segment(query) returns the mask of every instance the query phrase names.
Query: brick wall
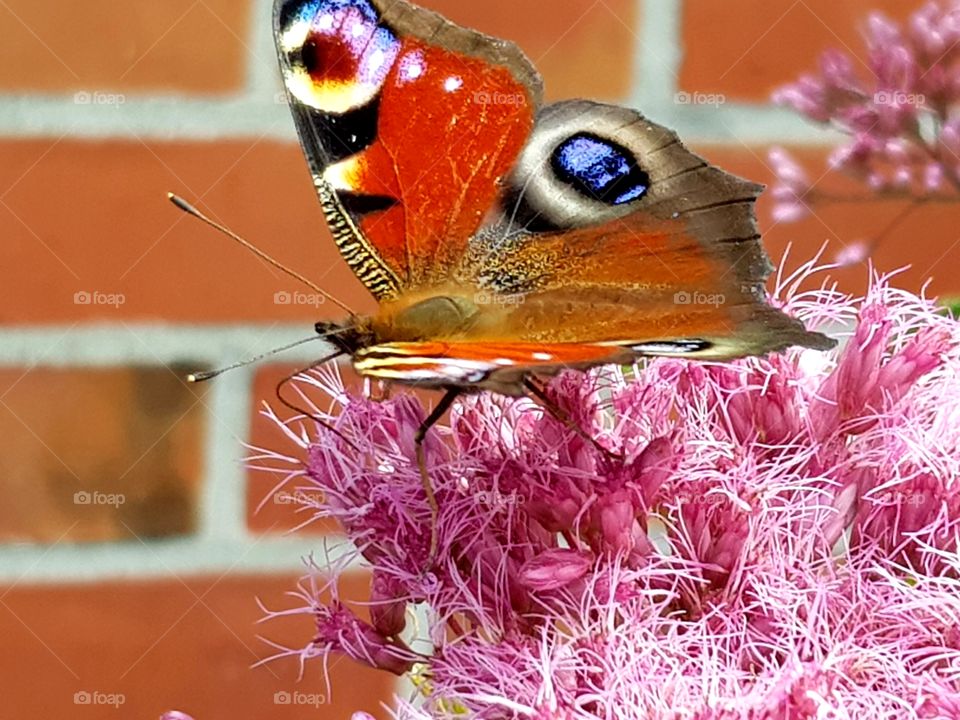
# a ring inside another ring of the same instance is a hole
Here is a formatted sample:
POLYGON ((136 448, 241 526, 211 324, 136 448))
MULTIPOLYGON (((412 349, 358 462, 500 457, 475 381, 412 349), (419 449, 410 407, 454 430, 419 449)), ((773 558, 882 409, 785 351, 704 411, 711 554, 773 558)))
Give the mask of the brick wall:
MULTIPOLYGON (((248 669, 271 650, 255 637, 261 630, 274 641, 300 642, 311 632, 308 618, 256 629, 256 597, 276 608, 299 575, 304 554, 337 545, 329 527, 288 533, 301 519, 273 503, 253 514, 273 483, 242 469, 243 443, 280 445, 278 433, 256 414, 282 372, 313 357, 308 350, 292 351, 279 364, 239 370, 204 388, 183 384, 186 370, 229 363, 308 335, 314 320, 337 316, 333 307, 277 304, 275 294, 300 289, 266 265, 174 210, 164 198, 168 189, 183 194, 287 264, 302 271, 351 305, 368 310, 372 303, 339 260, 324 227, 280 92, 269 28, 270 0, 108 0, 72 4, 49 0, 0 0, 0 392, 0 691, 4 717, 150 718, 176 706, 202 717, 344 717, 356 707, 373 711, 394 689, 392 682, 343 661, 331 665, 333 694, 322 709, 274 705, 276 691, 323 692, 320 667, 311 667, 300 685, 293 661, 248 669), (124 697, 123 708, 76 704, 84 692, 124 697)), ((789 146, 810 161, 823 159, 829 137, 766 103, 771 89, 814 64, 816 52, 833 44, 862 54, 856 27, 871 6, 901 17, 916 5, 907 1, 621 0, 432 0, 425 3, 468 25, 517 41, 542 68, 551 98, 582 96, 621 101, 679 129, 697 150, 731 170, 763 183, 772 180, 765 151, 772 142, 789 146)), ((935 293, 960 291, 956 224, 942 205, 917 212, 909 238, 884 243, 874 260, 885 270, 913 263, 900 282, 915 289, 931 274, 935 293)), ((835 251, 878 230, 901 209, 894 203, 847 204, 793 226, 775 225, 762 208, 770 253, 777 258, 790 242, 799 260, 828 240, 835 251)), ((844 287, 862 288, 866 270, 860 266, 839 273, 844 287)), ((358 570, 348 596, 363 598, 366 579, 358 570)))

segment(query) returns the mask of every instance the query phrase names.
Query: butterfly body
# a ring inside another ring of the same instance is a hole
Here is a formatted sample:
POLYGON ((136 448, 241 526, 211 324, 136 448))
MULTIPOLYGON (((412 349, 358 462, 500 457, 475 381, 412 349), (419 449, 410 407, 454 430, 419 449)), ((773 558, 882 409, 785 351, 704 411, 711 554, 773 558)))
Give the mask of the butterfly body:
POLYGON ((827 349, 833 343, 767 304, 763 287, 771 267, 761 245, 753 205, 762 188, 724 172, 686 149, 675 134, 631 109, 580 100, 543 105, 540 76, 520 51, 511 44, 463 28, 403 0, 278 0, 275 15, 277 46, 290 104, 317 190, 335 240, 349 266, 380 303, 375 316, 319 326, 366 377, 468 392, 487 390, 520 396, 530 376, 632 361, 648 355, 720 360, 777 351, 795 345, 827 349))

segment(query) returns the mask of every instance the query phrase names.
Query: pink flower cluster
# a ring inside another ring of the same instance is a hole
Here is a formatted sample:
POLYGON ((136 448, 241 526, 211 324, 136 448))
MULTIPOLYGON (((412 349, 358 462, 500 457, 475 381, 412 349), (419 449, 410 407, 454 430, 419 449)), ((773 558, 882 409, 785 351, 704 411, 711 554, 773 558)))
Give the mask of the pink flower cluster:
POLYGON ((781 284, 786 307, 814 327, 848 338, 842 349, 829 353, 798 351, 722 365, 660 360, 632 368, 562 374, 549 385, 551 398, 609 452, 602 451, 531 402, 481 394, 463 400, 427 440, 427 461, 440 505, 438 562, 426 566, 432 521, 414 458, 413 437, 425 410, 408 394, 381 403, 348 394, 331 367, 302 378, 303 397, 363 452, 308 419, 280 422, 298 452, 262 451, 256 463, 281 474, 278 489, 322 490, 326 501, 309 509, 317 518, 336 518, 358 550, 328 567, 317 567, 300 583, 295 606, 268 613, 309 615, 316 630, 302 648, 281 648, 278 655, 308 659, 340 654, 392 674, 410 674, 422 692, 418 702, 397 701, 396 717, 423 720, 442 717, 659 720, 943 719, 960 717, 960 327, 928 300, 896 290, 879 278, 866 298, 853 299, 830 289, 791 297, 794 283, 812 271, 809 266, 781 284), (369 621, 336 596, 338 574, 358 564, 371 569, 369 621))
MULTIPOLYGON (((821 58, 819 75, 808 75, 774 93, 775 101, 793 108, 815 122, 828 124, 852 138, 836 150, 830 160, 831 168, 845 172, 865 182, 872 191, 916 197, 954 195, 960 188, 960 1, 929 2, 912 15, 905 28, 876 12, 869 16, 865 36, 868 52, 866 64, 839 50, 827 51, 821 58)), ((779 204, 775 214, 780 221, 791 221, 801 218, 818 198, 805 173, 780 149, 770 155, 781 182, 773 191, 779 204)))

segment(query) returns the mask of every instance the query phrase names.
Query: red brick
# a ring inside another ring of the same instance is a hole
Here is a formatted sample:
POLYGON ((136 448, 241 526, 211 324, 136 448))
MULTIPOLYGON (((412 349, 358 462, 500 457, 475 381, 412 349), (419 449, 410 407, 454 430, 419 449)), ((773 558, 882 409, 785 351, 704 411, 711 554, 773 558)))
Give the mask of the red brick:
POLYGON ((203 388, 183 385, 179 368, 88 370, 0 369, 0 475, 5 481, 5 500, 0 505, 0 541, 77 542, 177 536, 192 533, 196 523, 195 508, 202 466, 203 388))
MULTIPOLYGON (((257 636, 291 647, 304 647, 315 632, 310 616, 297 616, 256 626, 262 615, 255 601, 259 597, 269 609, 293 608, 298 603, 283 594, 295 588, 295 578, 224 577, 127 584, 42 588, 20 587, 7 589, 0 598, 0 634, 5 638, 0 656, 0 674, 3 678, 3 716, 28 718, 155 719, 165 710, 180 709, 201 720, 237 718, 303 719, 320 717, 348 718, 353 710, 363 710, 383 717, 379 703, 390 701, 395 676, 364 668, 346 659, 334 658, 330 661, 331 689, 328 703, 319 708, 275 706, 274 695, 278 691, 326 694, 321 660, 307 664, 303 681, 298 682, 299 665, 296 659, 283 659, 255 669, 251 665, 275 652, 257 636), (119 708, 74 705, 74 694, 83 691, 125 695, 125 703, 119 708)), ((342 588, 346 600, 359 600, 368 597, 368 579, 358 574, 342 588)))
MULTIPOLYGON (((253 58, 243 45, 249 42, 250 3, 219 0, 196 3, 185 0, 157 3, 110 0, 93 5, 66 6, 53 0, 13 1, 0 9, 0 34, 6 39, 0 51, 0 87, 13 90, 68 90, 111 91, 181 90, 191 92, 221 92, 241 87, 246 62, 272 62, 272 58, 253 58)), ((544 73, 552 98, 584 95, 613 99, 625 97, 630 89, 630 62, 637 24, 634 0, 613 0, 589 5, 578 0, 554 0, 548 14, 538 2, 501 0, 470 4, 448 0, 430 0, 422 4, 462 24, 520 43, 544 73)), ((260 31, 266 35, 272 31, 265 21, 260 31)))
MULTIPOLYGON (((819 52, 832 47, 852 53, 863 63, 867 55, 860 34, 870 10, 880 10, 895 18, 902 18, 918 7, 918 3, 895 0, 800 0, 776 3, 765 0, 728 0, 724 2, 683 2, 683 44, 685 55, 679 82, 684 91, 723 94, 731 101, 767 101, 775 88, 796 79, 801 73, 815 69, 819 52)), ((859 65, 865 77, 869 74, 868 67, 859 65)))
POLYGON ((0 88, 6 91, 147 91, 224 92, 241 88, 245 76, 250 16, 250 1, 237 2, 232 0, 169 0, 159 3, 148 0, 100 0, 95 3, 65 3, 54 0, 10 0, 0 6, 0 88))
POLYGON ((0 324, 149 320, 192 322, 303 321, 306 326, 318 318, 343 316, 337 308, 274 304, 276 292, 302 290, 301 286, 209 228, 177 211, 165 197, 172 190, 199 202, 201 206, 274 256, 360 309, 370 309, 373 301, 341 260, 327 229, 300 151, 296 144, 239 140, 221 143, 59 142, 41 140, 3 143, 0 170, 0 267, 30 269, 6 274, 1 292, 0 324), (77 305, 74 294, 81 291, 124 295, 124 305, 77 305))
MULTIPOLYGON (((902 226, 887 237, 873 254, 872 259, 878 271, 888 272, 911 266, 896 278, 896 286, 918 292, 931 277, 930 293, 941 297, 960 295, 960 279, 955 270, 960 262, 960 237, 956 229, 956 205, 932 204, 918 207, 902 226)), ((845 246, 876 237, 906 207, 903 201, 877 200, 815 207, 815 215, 797 223, 775 223, 771 217, 772 201, 768 194, 759 203, 761 223, 766 247, 776 263, 783 255, 788 245, 792 245, 790 266, 794 267, 812 257, 825 242, 829 243, 825 260, 833 260, 845 246)), ((758 182, 772 184, 775 180, 767 161, 767 149, 762 147, 744 148, 702 147, 698 150, 708 158, 728 170, 758 182)), ((837 280, 842 291, 859 292, 866 288, 868 275, 866 263, 844 269, 831 271, 830 276, 837 280)), ((825 172, 826 150, 795 148, 790 151, 809 169, 811 178, 817 179, 825 172)), ((816 186, 821 192, 863 195, 864 191, 856 183, 831 173, 816 186)))
POLYGON ((424 0, 421 5, 437 11, 459 24, 515 42, 524 50, 543 75, 548 99, 580 97, 608 100, 622 100, 629 95, 633 78, 631 69, 639 23, 635 0, 607 0, 590 4, 581 0, 551 0, 548 11, 543 3, 532 0, 487 0, 481 3, 458 0, 424 0))

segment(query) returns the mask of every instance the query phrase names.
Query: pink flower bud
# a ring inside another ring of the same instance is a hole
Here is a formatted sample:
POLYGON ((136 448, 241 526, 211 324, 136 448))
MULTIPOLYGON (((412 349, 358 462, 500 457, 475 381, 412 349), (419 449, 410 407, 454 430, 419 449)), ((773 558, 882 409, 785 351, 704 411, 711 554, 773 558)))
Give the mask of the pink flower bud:
POLYGON ((941 130, 940 137, 940 141, 949 152, 955 153, 960 153, 960 116, 947 122, 941 130))
POLYGON ((857 88, 858 84, 852 59, 845 53, 833 49, 829 49, 822 54, 820 59, 821 71, 828 86, 843 90, 852 90, 857 88))
POLYGON ((803 190, 810 187, 810 181, 806 172, 784 148, 772 148, 768 155, 774 171, 780 181, 789 187, 803 190))
POLYGON ((932 5, 920 9, 909 21, 911 39, 920 52, 924 54, 929 61, 934 62, 938 60, 949 47, 943 34, 939 28, 940 21, 938 8, 932 5))
POLYGON ((525 563, 519 571, 519 580, 529 589, 534 592, 544 592, 565 587, 583 578, 594 562, 594 556, 589 553, 566 549, 557 549, 545 552, 525 563))
POLYGON ((679 508, 682 523, 678 530, 682 537, 674 540, 682 554, 701 566, 703 576, 715 587, 722 586, 743 552, 745 540, 749 534, 749 522, 744 513, 715 488, 712 492, 708 486, 700 484, 689 490, 694 493, 691 497, 681 499, 679 508))
POLYGON ((905 166, 896 169, 893 176, 893 185, 898 188, 907 188, 913 183, 913 173, 912 168, 905 166))
POLYGON ((878 11, 869 15, 867 20, 868 32, 868 40, 872 47, 885 47, 900 42, 901 37, 900 30, 897 24, 878 11))
POLYGON ((319 648, 336 650, 359 662, 374 668, 400 675, 408 671, 416 660, 416 656, 398 640, 389 640, 379 633, 371 626, 359 619, 355 614, 337 602, 329 606, 318 608, 316 612, 317 634, 312 643, 319 648))
POLYGON ((775 222, 780 223, 791 223, 799 221, 810 215, 810 210, 807 206, 797 203, 792 203, 788 204, 777 204, 772 211, 772 216, 775 222))
POLYGON ((904 534, 921 531, 935 521, 943 504, 942 499, 941 484, 934 475, 927 474, 917 478, 912 482, 896 489, 894 496, 900 506, 899 531, 904 534))
POLYGON ((406 613, 407 601, 399 599, 403 594, 402 583, 395 578, 375 570, 371 581, 370 614, 372 623, 377 632, 386 637, 398 636, 406 627, 406 613))
POLYGON ((610 553, 629 552, 634 549, 634 529, 638 515, 643 514, 643 509, 636 507, 629 491, 622 490, 605 494, 599 497, 590 512, 592 533, 598 542, 598 548, 610 553))
POLYGON ((878 371, 876 382, 878 389, 894 401, 902 397, 918 381, 943 363, 944 355, 952 348, 952 338, 944 328, 924 328, 917 333, 900 352, 895 355, 878 371))
POLYGON ((782 88, 774 93, 773 100, 776 104, 791 107, 799 113, 816 122, 824 123, 829 122, 831 115, 831 109, 827 103, 823 83, 813 78, 808 76, 802 78, 796 84, 782 88))
POLYGON ((939 190, 943 187, 945 180, 945 174, 943 166, 938 163, 931 163, 926 166, 924 173, 924 183, 925 189, 929 192, 935 192, 939 190))
POLYGON ((888 189, 890 183, 888 178, 881 173, 877 172, 871 172, 867 179, 868 186, 874 191, 879 192, 888 189))
POLYGON ((644 503, 648 508, 652 505, 661 488, 673 472, 677 458, 671 439, 666 437, 660 437, 651 441, 641 455, 634 463, 633 468, 637 473, 644 503))

